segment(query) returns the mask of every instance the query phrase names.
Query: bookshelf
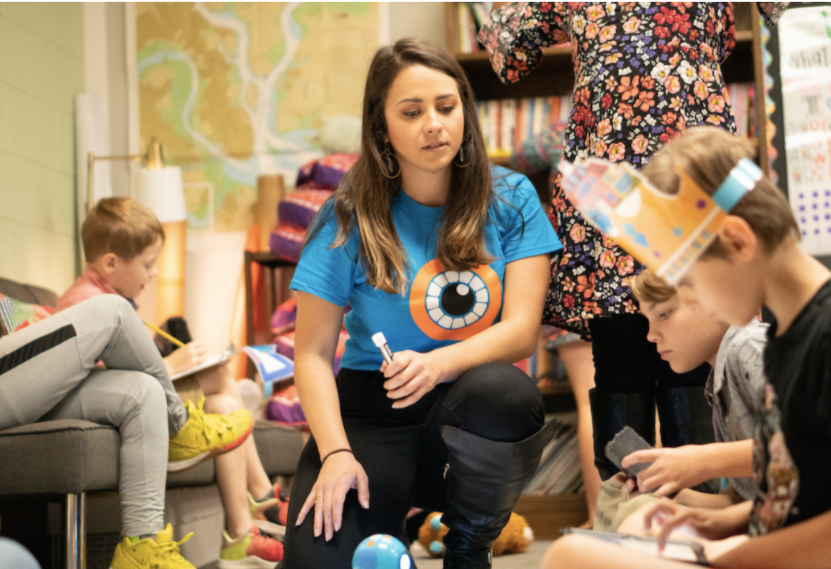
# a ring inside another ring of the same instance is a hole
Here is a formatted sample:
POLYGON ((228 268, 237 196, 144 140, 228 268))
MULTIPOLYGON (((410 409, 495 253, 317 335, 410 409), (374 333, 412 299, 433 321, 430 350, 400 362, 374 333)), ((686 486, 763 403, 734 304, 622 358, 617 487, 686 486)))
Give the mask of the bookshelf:
MULTIPOLYGON (((478 101, 560 96, 568 95, 574 87, 574 74, 572 62, 572 50, 570 45, 555 46, 544 49, 542 61, 532 73, 513 85, 503 85, 491 67, 487 52, 483 50, 466 53, 460 51, 459 3, 445 2, 446 45, 468 75, 478 101)), ((735 3, 734 8, 734 22, 736 29, 736 46, 721 68, 726 83, 752 83, 756 100, 764 100, 764 68, 762 62, 761 27, 755 5, 751 3, 735 3)), ((538 538, 546 539, 558 538, 560 528, 580 525, 587 517, 584 493, 547 496, 524 495, 520 499, 514 511, 526 518, 538 538)), ((568 384, 540 388, 548 413, 556 413, 575 408, 573 395, 568 384)), ((754 104, 758 163, 765 172, 768 168, 767 141, 765 130, 766 121, 764 104, 754 104)), ((531 179, 540 192, 547 184, 547 175, 543 173, 531 179)), ((508 165, 508 158, 492 158, 494 164, 508 165)))
MULTIPOLYGON (((449 50, 466 71, 478 100, 515 99, 539 97, 562 96, 571 92, 574 84, 574 77, 570 45, 549 47, 543 50, 543 61, 534 71, 517 83, 510 85, 503 85, 492 69, 486 50, 462 54, 459 50, 459 11, 456 3, 446 2, 445 7, 446 29, 446 42, 449 50)), ((764 93, 764 69, 762 64, 760 26, 755 5, 751 3, 735 3, 734 18, 736 29, 736 44, 731 54, 721 67, 726 83, 752 83, 755 94, 764 93)), ((756 140, 759 165, 765 172, 768 168, 766 136, 757 136, 756 140)), ((764 105, 754 104, 756 128, 763 129, 766 122, 764 105)), ((506 164, 507 160, 502 159, 497 163, 506 164)))

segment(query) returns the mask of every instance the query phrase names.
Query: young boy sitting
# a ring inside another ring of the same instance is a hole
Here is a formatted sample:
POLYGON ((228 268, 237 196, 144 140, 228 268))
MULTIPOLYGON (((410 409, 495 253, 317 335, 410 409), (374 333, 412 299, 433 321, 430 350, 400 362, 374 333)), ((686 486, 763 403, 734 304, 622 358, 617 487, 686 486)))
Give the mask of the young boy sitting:
POLYGON ((604 498, 601 502, 601 515, 596 518, 595 529, 627 531, 639 521, 626 517, 651 500, 675 494, 674 501, 684 505, 713 508, 728 507, 737 501, 753 499, 754 485, 752 479, 752 441, 755 425, 754 415, 763 409, 765 378, 762 363, 762 354, 766 341, 767 325, 754 318, 746 327, 729 326, 715 319, 695 302, 683 302, 673 287, 646 268, 633 282, 632 290, 649 322, 648 339, 676 373, 684 373, 707 363, 711 369, 705 388, 705 394, 711 406, 716 443, 637 451, 624 458, 621 464, 626 468, 641 463, 652 463, 633 479, 629 479, 622 473, 604 484, 604 498), (708 480, 723 477, 729 478, 731 493, 709 494, 690 489, 708 480), (622 486, 622 493, 615 494, 615 489, 622 486))
MULTIPOLYGON (((157 274, 157 260, 164 242, 164 230, 152 211, 130 198, 110 198, 99 201, 87 216, 82 228, 82 238, 87 264, 85 271, 58 301, 57 307, 59 311, 88 298, 103 294, 118 294, 136 307, 134 300, 157 274)), ((253 439, 249 439, 237 449, 216 458, 216 476, 226 518, 226 527, 220 552, 220 562, 223 569, 246 567, 255 562, 276 562, 282 560, 282 544, 272 538, 261 535, 252 520, 252 510, 261 517, 270 516, 272 522, 277 521, 279 506, 278 488, 272 485, 260 461, 253 439), (249 504, 249 492, 260 499, 249 504)), ((244 408, 235 379, 225 366, 214 366, 195 375, 205 395, 194 408, 215 413, 231 413, 244 408)), ((192 342, 163 359, 168 373, 172 375, 201 363, 208 354, 202 342, 192 342)), ((182 470, 172 463, 167 471, 176 472, 182 470)), ((264 519, 266 525, 280 529, 264 519)), ((189 461, 188 467, 196 465, 189 461)))
MULTIPOLYGON (((646 507, 645 526, 663 541, 670 535, 675 539, 688 539, 691 531, 702 544, 712 567, 827 569, 831 564, 831 491, 827 482, 831 463, 831 272, 799 247, 799 230, 785 197, 764 175, 734 206, 718 227, 717 238, 679 281, 679 289, 684 289, 706 310, 731 325, 742 326, 754 319, 764 304, 773 314, 776 322, 769 328, 763 363, 769 383, 755 436, 753 469, 756 491, 753 500, 723 509, 688 508, 666 500, 646 507)), ((714 127, 690 129, 657 153, 644 171, 656 188, 670 194, 678 192, 679 179, 676 169, 684 170, 707 194, 715 194, 742 159, 753 155, 749 143, 714 127)), ((689 565, 654 558, 582 536, 568 536, 556 542, 542 563, 546 569, 612 566, 621 569, 681 568, 689 565)))
POLYGON ((252 430, 253 419, 246 409, 228 416, 206 414, 190 404, 186 409, 178 398, 156 347, 149 337, 134 310, 124 299, 113 295, 101 295, 0 338, 0 430, 44 420, 80 419, 117 427, 121 439, 119 489, 122 514, 122 539, 114 553, 110 569, 134 569, 154 567, 161 569, 186 569, 194 567, 178 554, 178 543, 172 541, 172 526, 163 527, 167 461, 189 461, 224 452, 242 443, 252 430), (102 360, 108 369, 99 369, 95 363, 102 360))
POLYGON ((649 322, 648 338, 676 373, 683 373, 708 362, 712 369, 705 387, 705 393, 712 407, 716 443, 640 451, 623 458, 624 468, 648 461, 652 465, 640 472, 636 481, 629 481, 623 490, 653 491, 656 497, 679 493, 675 500, 683 504, 707 506, 730 505, 723 495, 713 500, 714 496, 685 490, 711 478, 728 477, 732 488, 744 500, 753 499, 755 489, 752 479, 752 442, 755 426, 755 418, 763 409, 765 378, 762 359, 768 326, 755 318, 744 327, 730 326, 716 319, 696 302, 682 302, 674 288, 647 269, 638 276, 633 284, 633 292, 649 322))

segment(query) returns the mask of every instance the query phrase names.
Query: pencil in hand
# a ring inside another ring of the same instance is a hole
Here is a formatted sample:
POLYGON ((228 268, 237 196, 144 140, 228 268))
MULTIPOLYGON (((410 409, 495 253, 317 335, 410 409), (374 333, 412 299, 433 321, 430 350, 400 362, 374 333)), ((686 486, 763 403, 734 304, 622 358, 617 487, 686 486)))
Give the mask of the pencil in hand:
POLYGON ((184 347, 185 344, 173 336, 156 326, 145 321, 143 322, 146 326, 160 335, 173 343, 179 347, 184 347))

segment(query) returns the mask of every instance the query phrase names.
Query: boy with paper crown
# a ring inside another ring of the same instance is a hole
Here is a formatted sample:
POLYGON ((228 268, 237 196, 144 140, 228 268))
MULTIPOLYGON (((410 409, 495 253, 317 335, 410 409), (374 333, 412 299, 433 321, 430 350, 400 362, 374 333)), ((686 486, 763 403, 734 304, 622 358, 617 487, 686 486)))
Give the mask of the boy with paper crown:
MULTIPOLYGON (((644 174, 659 192, 643 186, 630 192, 608 193, 606 203, 592 206, 607 215, 609 230, 641 240, 638 245, 620 238, 621 245, 679 287, 687 302, 696 302, 725 322, 742 327, 755 317, 763 304, 775 315, 764 354, 765 371, 770 385, 765 386, 764 409, 757 417, 753 469, 756 492, 753 500, 721 510, 686 508, 666 500, 646 507, 644 529, 660 539, 689 539, 691 531, 702 544, 712 567, 765 567, 827 568, 831 557, 831 491, 826 481, 831 464, 831 272, 799 248, 799 229, 785 197, 749 160, 750 144, 712 127, 689 129, 654 156, 644 174), (683 213, 692 231, 675 237, 673 222, 683 213), (665 226, 654 231, 648 224, 658 221, 665 226), (653 194, 638 204, 636 194, 653 194), (638 206, 652 209, 639 216, 638 206)), ((686 567, 673 561, 655 559, 589 538, 570 536, 556 542, 543 560, 544 569, 593 567, 613 564, 617 569, 686 567)), ((584 199, 579 207, 586 213, 591 208, 584 199)))

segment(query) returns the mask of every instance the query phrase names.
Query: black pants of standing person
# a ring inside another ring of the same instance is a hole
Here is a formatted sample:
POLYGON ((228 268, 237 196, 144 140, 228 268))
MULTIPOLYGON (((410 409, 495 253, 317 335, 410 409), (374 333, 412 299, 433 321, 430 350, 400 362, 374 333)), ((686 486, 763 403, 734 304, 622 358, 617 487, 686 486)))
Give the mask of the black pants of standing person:
MULTIPOLYGON (((299 527, 294 525, 300 510, 316 482, 321 466, 318 448, 312 437, 301 454, 291 495, 283 569, 349 569, 354 551, 364 538, 377 533, 390 534, 408 542, 402 525, 412 505, 445 513, 443 521, 450 526, 480 523, 490 527, 475 529, 474 534, 498 536, 527 480, 511 474, 521 466, 532 474, 537 468, 542 448, 519 460, 516 453, 505 455, 503 449, 538 435, 544 423, 544 407, 539 391, 528 376, 514 366, 496 363, 474 367, 452 383, 438 385, 415 404, 403 409, 393 409, 383 385, 385 380, 382 373, 342 369, 336 381, 345 431, 356 459, 369 475, 370 507, 367 511, 358 503, 356 491, 351 490, 345 498, 342 527, 329 542, 313 536, 313 510, 299 527), (442 437, 442 426, 449 426, 483 439, 474 453, 482 456, 474 459, 454 457, 453 445, 442 437), (470 468, 490 470, 470 477, 470 468), (484 461, 480 466, 469 464, 480 459, 484 461), (444 478, 445 466, 449 462, 450 468, 444 478)), ((456 566, 485 567, 491 566, 458 562, 456 566)), ((467 539, 461 534, 457 534, 457 541, 467 539)))
MULTIPOLYGON (((595 463, 604 481, 619 471, 604 454, 606 444, 625 426, 631 426, 652 445, 655 440, 655 409, 657 404, 662 446, 674 447, 690 444, 705 444, 714 442, 711 409, 704 395, 704 389, 711 367, 706 363, 688 373, 676 374, 657 352, 656 345, 647 340, 648 319, 639 313, 592 319, 589 324, 592 337, 592 347, 595 370, 595 387, 590 393, 595 445, 595 463)), ((711 483, 698 489, 713 491, 716 485, 711 483)))

